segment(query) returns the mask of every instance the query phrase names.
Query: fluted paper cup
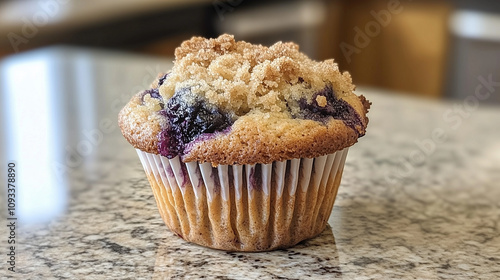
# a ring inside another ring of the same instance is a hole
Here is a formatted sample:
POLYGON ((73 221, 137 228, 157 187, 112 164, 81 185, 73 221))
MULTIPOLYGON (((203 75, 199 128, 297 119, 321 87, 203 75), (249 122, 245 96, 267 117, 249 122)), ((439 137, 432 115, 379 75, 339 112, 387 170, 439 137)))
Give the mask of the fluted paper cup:
POLYGON ((161 216, 168 227, 181 238, 194 243, 212 248, 233 251, 264 251, 290 247, 306 239, 314 237, 323 231, 331 212, 339 186, 348 148, 335 153, 315 158, 304 158, 266 164, 244 165, 220 165, 214 168, 211 163, 182 162, 178 156, 172 159, 138 150, 137 151, 153 191, 161 216))

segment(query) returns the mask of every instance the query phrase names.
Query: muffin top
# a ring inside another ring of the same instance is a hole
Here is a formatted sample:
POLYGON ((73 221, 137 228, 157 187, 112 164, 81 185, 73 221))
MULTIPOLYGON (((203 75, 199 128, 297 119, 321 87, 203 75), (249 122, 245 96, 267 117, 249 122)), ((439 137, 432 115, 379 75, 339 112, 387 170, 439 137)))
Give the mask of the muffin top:
POLYGON ((353 145, 365 132, 368 121, 367 114, 370 104, 365 98, 354 94, 355 87, 348 72, 341 73, 332 59, 318 62, 310 59, 300 51, 297 44, 279 42, 269 47, 234 40, 234 36, 225 34, 215 39, 196 37, 184 42, 175 51, 174 65, 170 72, 159 75, 150 88, 135 95, 119 114, 119 124, 123 135, 134 147, 146 152, 163 155, 168 158, 180 156, 183 162, 197 161, 211 163, 215 166, 221 164, 245 164, 268 163, 296 158, 310 158, 325 155, 353 145))

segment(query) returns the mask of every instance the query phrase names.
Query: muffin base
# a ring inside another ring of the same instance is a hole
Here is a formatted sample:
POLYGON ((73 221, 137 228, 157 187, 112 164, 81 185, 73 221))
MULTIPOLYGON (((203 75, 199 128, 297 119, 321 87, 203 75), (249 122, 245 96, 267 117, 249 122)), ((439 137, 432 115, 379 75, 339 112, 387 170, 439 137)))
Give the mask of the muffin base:
POLYGON ((244 165, 221 165, 214 167, 209 163, 183 162, 177 157, 170 160, 162 156, 137 150, 151 186, 161 215, 168 228, 185 240, 208 247, 230 251, 265 251, 293 246, 302 241, 316 236, 323 231, 331 212, 340 183, 348 148, 332 154, 311 159, 296 159, 268 164, 244 165))

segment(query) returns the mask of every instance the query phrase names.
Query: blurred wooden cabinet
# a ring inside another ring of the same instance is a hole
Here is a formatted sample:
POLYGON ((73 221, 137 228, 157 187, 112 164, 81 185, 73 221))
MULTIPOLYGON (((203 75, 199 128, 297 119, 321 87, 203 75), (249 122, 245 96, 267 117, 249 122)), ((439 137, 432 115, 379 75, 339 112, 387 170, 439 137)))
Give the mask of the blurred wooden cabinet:
MULTIPOLYGON (((422 1, 416 2, 388 0, 362 1, 357 0, 351 1, 336 1, 330 5, 331 15, 337 15, 337 20, 331 20, 330 24, 336 24, 324 29, 328 32, 327 38, 333 34, 339 34, 336 40, 328 39, 333 50, 332 54, 340 64, 340 68, 351 73, 356 84, 380 87, 432 97, 441 97, 445 86, 449 38, 448 22, 452 7, 448 1, 422 1)), ((326 57, 327 56, 327 52, 321 52, 326 57)))

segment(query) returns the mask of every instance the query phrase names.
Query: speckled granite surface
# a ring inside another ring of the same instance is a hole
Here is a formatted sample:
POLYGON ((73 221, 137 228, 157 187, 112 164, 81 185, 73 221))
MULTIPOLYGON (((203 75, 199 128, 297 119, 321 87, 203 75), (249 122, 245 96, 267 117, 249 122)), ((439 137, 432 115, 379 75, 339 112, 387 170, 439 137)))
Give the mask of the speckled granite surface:
MULTIPOLYGON (((366 136, 350 150, 337 200, 327 229, 318 237, 300 244, 294 248, 266 253, 230 253, 208 249, 187 243, 168 231, 158 213, 153 196, 135 151, 118 137, 107 140, 108 149, 83 170, 72 174, 67 211, 48 224, 23 226, 18 233, 18 257, 16 278, 24 279, 315 279, 500 279, 500 131, 498 127, 500 108, 480 108, 459 119, 443 119, 444 112, 463 102, 445 103, 381 95, 365 89, 366 94, 374 103, 370 116, 371 122, 366 136), (439 128, 446 133, 445 141, 434 142, 435 149, 424 157, 416 142, 431 137, 434 130, 439 128)), ((2 265, 1 279, 11 276, 2 265)))

